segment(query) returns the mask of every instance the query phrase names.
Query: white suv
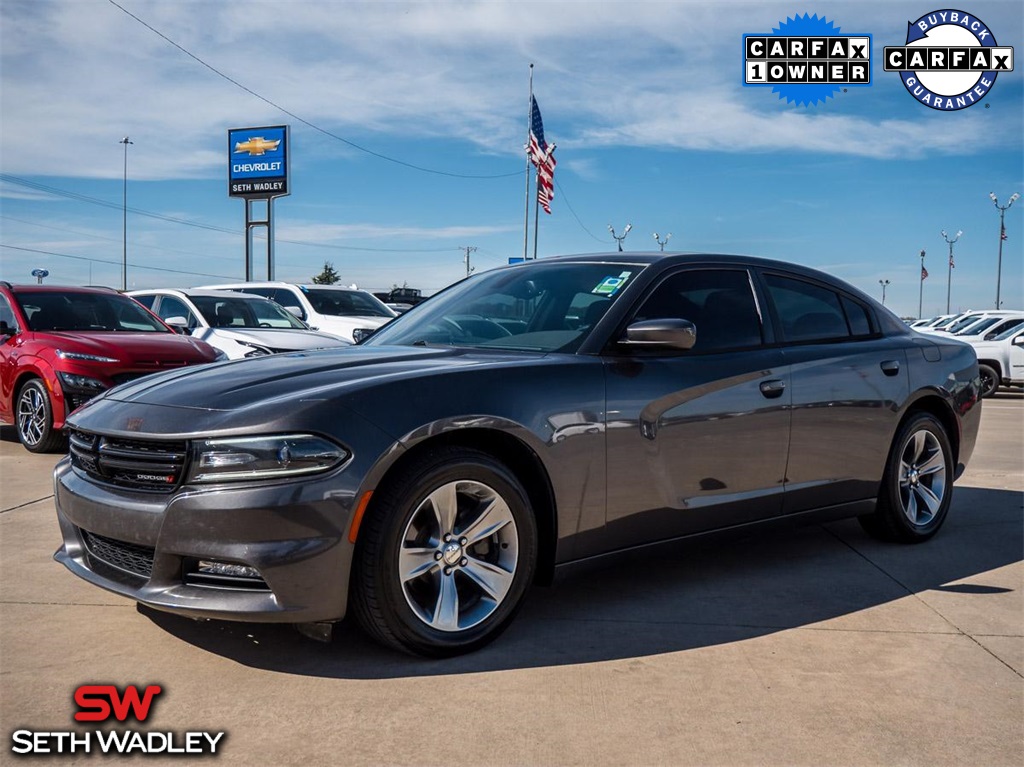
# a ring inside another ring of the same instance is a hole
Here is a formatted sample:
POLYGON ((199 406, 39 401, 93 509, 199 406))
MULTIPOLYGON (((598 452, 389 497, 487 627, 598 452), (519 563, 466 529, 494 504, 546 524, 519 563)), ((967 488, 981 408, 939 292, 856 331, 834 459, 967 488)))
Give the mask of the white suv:
POLYGON ((999 386, 1024 386, 1024 326, 1018 326, 1007 330, 992 340, 975 342, 971 344, 974 348, 977 356, 982 384, 982 396, 989 396, 995 392, 999 386))
POLYGON ((239 292, 192 289, 153 289, 132 291, 126 294, 145 306, 174 328, 201 340, 224 352, 230 360, 289 351, 302 351, 323 348, 349 346, 347 342, 331 334, 312 331, 302 322, 277 304, 264 298, 239 292))
POLYGON ((259 295, 273 300, 307 323, 312 329, 326 332, 352 342, 359 340, 356 335, 361 336, 378 328, 399 315, 367 291, 330 285, 306 284, 294 284, 282 282, 245 282, 240 283, 204 286, 205 289, 237 291, 259 295), (356 330, 364 331, 356 334, 356 330))

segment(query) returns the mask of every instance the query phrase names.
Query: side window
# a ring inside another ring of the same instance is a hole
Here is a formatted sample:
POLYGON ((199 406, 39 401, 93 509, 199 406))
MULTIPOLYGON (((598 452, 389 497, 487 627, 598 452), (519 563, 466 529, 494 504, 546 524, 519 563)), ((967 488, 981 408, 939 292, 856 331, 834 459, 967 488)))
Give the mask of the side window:
POLYGON ((0 322, 6 323, 7 327, 12 330, 17 330, 17 323, 15 319, 15 316, 6 296, 0 294, 0 322))
POLYGON ((183 302, 172 296, 162 296, 157 313, 159 317, 165 321, 173 317, 181 317, 185 318, 190 329, 196 327, 197 323, 196 319, 193 314, 183 302))
POLYGON ((762 341, 761 322, 747 272, 743 270, 683 270, 668 277, 653 292, 636 313, 634 320, 673 318, 690 320, 696 327, 696 341, 692 352, 714 352, 760 345, 762 341))
POLYGON ((156 299, 156 295, 135 296, 131 296, 134 300, 146 307, 148 309, 152 310, 156 299))
POLYGON ((769 294, 781 322, 785 340, 789 342, 846 339, 850 334, 838 294, 831 290, 806 282, 768 273, 765 278, 769 294))
POLYGON ((867 310, 863 305, 843 295, 841 300, 852 336, 868 336, 873 333, 871 320, 867 310))
POLYGON ((292 314, 303 320, 307 320, 307 315, 301 304, 300 300, 290 290, 284 289, 275 289, 270 297, 287 310, 291 311, 292 314))

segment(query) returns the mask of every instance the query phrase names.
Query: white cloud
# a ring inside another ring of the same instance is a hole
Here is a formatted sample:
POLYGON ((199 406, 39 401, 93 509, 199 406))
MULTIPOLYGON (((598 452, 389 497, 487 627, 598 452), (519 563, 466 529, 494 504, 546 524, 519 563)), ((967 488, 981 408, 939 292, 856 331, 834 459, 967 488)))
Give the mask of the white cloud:
MULTIPOLYGON (((212 3, 123 0, 124 7, 227 76, 294 113, 291 118, 198 63, 111 4, 100 0, 44 0, 0 5, 4 169, 10 173, 116 178, 120 172, 120 137, 128 133, 140 144, 128 157, 134 179, 213 177, 222 172, 226 128, 247 124, 288 122, 320 151, 354 151, 303 126, 299 117, 374 149, 391 137, 418 138, 456 137, 496 157, 493 168, 521 150, 525 119, 527 62, 536 61, 537 90, 550 134, 564 149, 634 146, 746 152, 797 149, 880 158, 983 149, 1009 139, 1006 131, 981 130, 981 120, 967 116, 935 132, 925 109, 911 120, 846 115, 824 109, 780 110, 773 95, 736 88, 738 40, 744 31, 768 30, 791 11, 786 4, 564 2, 397 3, 279 2, 212 3)), ((844 3, 826 9, 845 29, 900 30, 902 14, 880 3, 844 3)), ((576 170, 583 176, 594 169, 580 162, 576 170)))

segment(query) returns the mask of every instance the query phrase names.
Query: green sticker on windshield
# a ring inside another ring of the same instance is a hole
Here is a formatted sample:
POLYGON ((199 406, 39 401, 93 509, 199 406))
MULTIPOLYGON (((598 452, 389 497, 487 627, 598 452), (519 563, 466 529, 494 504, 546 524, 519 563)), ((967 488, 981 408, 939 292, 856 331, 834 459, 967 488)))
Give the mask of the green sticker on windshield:
POLYGON ((607 296, 612 296, 623 287, 631 275, 631 272, 623 271, 618 277, 610 276, 603 279, 591 292, 596 295, 607 296))

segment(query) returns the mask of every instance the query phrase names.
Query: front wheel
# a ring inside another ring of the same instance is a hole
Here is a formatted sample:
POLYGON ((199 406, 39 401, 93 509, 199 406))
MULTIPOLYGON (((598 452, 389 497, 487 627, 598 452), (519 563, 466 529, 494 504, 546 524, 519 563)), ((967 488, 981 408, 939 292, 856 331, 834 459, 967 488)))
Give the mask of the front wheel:
POLYGON ((18 394, 16 408, 16 425, 19 439, 25 448, 32 452, 39 453, 52 452, 63 445, 63 435, 53 428, 52 405, 44 384, 41 380, 34 378, 23 384, 18 394))
POLYGON ((875 512, 858 518, 862 526, 868 533, 879 539, 908 543, 922 542, 934 536, 944 522, 951 502, 954 472, 952 450, 945 428, 937 418, 927 413, 916 413, 897 432, 889 454, 875 512))
POLYGON ((985 364, 979 364, 980 388, 980 397, 988 397, 995 393, 998 388, 1000 381, 999 375, 995 369, 989 365, 985 364))
POLYGON ((518 479, 502 464, 486 453, 466 448, 446 447, 426 453, 378 490, 360 530, 353 570, 352 598, 355 615, 366 632, 383 643, 407 652, 432 657, 446 657, 476 650, 496 638, 513 619, 532 580, 537 558, 537 526, 527 495, 518 479))

